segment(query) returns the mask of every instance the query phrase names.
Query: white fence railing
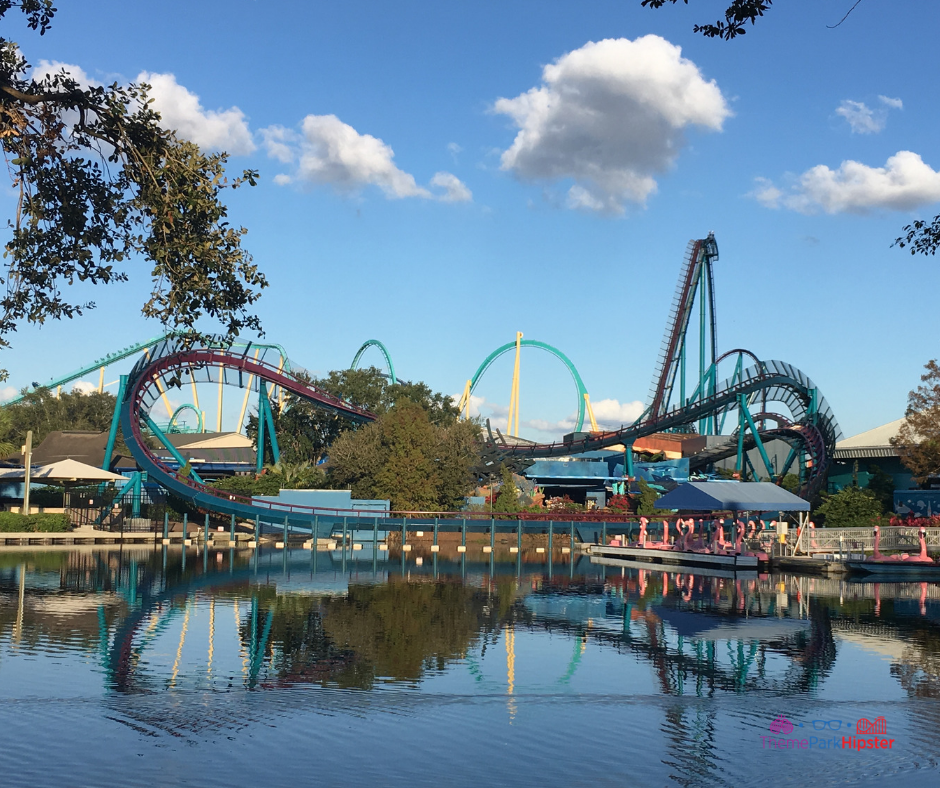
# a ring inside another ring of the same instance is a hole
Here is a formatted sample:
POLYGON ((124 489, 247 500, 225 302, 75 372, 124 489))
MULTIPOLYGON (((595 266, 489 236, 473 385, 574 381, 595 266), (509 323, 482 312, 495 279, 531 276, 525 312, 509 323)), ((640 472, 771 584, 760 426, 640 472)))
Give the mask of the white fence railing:
MULTIPOLYGON (((865 528, 827 528, 805 529, 799 541, 799 552, 811 553, 874 552, 874 529, 870 527, 865 528)), ((881 528, 879 549, 883 552, 905 551, 910 552, 918 552, 920 548, 918 528, 898 526, 886 526, 881 528)), ((926 540, 929 552, 934 553, 940 552, 940 528, 926 528, 926 540)), ((797 531, 793 528, 788 534, 788 544, 791 549, 797 547, 797 531)))

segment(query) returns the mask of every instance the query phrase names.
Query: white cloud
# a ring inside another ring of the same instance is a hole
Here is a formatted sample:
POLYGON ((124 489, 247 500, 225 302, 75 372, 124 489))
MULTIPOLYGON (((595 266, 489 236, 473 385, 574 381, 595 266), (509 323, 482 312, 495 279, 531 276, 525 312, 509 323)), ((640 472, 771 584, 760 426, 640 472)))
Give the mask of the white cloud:
MULTIPOLYGON (((598 426, 602 430, 615 430, 636 420, 642 413, 645 406, 639 401, 621 403, 615 399, 604 399, 591 402, 598 426)), ((498 428, 505 433, 508 415, 508 406, 490 402, 481 396, 471 395, 469 413, 471 417, 481 416, 488 418, 494 431, 498 428)), ((534 430, 558 437, 574 430, 577 425, 577 413, 573 412, 559 421, 552 421, 541 419, 520 419, 520 431, 534 430)), ((586 413, 582 430, 591 429, 589 417, 586 413)), ((461 398, 457 395, 455 401, 461 398)))
POLYGON ((472 201, 472 194, 469 188, 453 174, 446 172, 438 172, 431 178, 431 184, 446 191, 439 199, 444 202, 467 202, 472 201))
MULTIPOLYGON (((164 125, 177 131, 181 137, 189 140, 206 149, 224 150, 233 154, 249 154, 256 148, 245 114, 236 107, 225 110, 213 111, 204 109, 198 96, 177 82, 175 75, 141 72, 135 80, 139 83, 145 82, 152 87, 153 106, 160 114, 164 125)), ((101 82, 89 76, 81 67, 56 61, 40 60, 31 73, 33 80, 40 80, 65 70, 82 87, 98 86, 101 82)))
POLYGON ((0 403, 6 402, 14 397, 18 394, 18 390, 14 387, 8 385, 0 388, 0 403))
POLYGON ((32 80, 40 81, 49 76, 59 73, 64 70, 74 80, 81 86, 85 88, 101 84, 89 76, 81 67, 71 64, 64 63, 59 61, 50 61, 43 59, 38 62, 33 68, 31 75, 32 80))
POLYGON ((751 195, 770 207, 784 207, 803 213, 865 213, 879 209, 904 211, 940 201, 940 173, 926 164, 918 154, 908 151, 901 151, 888 159, 884 167, 871 167, 852 160, 844 161, 835 171, 824 165, 815 166, 799 176, 789 192, 783 193, 765 179, 759 179, 758 189, 751 195), (768 194, 777 191, 775 200, 761 200, 761 193, 768 194))
POLYGON ((643 412, 645 408, 644 403, 639 401, 626 402, 622 403, 615 399, 605 399, 591 402, 595 418, 601 428, 610 430, 633 423, 643 412))
POLYGON ((692 125, 718 132, 731 113, 717 83, 705 80, 695 64, 681 56, 681 48, 658 36, 648 35, 635 40, 611 39, 590 43, 565 55, 543 69, 542 84, 512 99, 499 98, 492 111, 509 116, 520 130, 510 148, 501 154, 501 168, 525 180, 548 180, 573 179, 577 186, 568 192, 569 207, 622 214, 625 200, 642 204, 656 189, 655 175, 671 168, 684 144, 684 130, 692 125))
POLYGON ((287 185, 291 183, 293 179, 288 175, 283 173, 279 173, 274 176, 273 180, 276 185, 287 185))
POLYGON ((77 381, 72 386, 71 392, 87 395, 97 391, 97 385, 93 383, 85 381, 77 381))
POLYGON ((283 163, 291 163, 295 156, 295 148, 299 140, 299 135, 294 131, 278 125, 274 125, 260 130, 264 146, 269 156, 283 163))
POLYGON ((851 100, 843 100, 836 110, 836 114, 844 118, 850 126, 852 133, 865 134, 879 133, 884 129, 887 122, 888 109, 903 109, 903 102, 899 99, 878 95, 879 100, 885 106, 877 109, 870 108, 865 103, 851 100))
POLYGON ((455 142, 450 142, 447 146, 447 150, 452 156, 456 157, 456 155, 463 151, 462 146, 455 142))
POLYGON ((165 125, 176 130, 180 136, 206 149, 224 150, 233 154, 249 154, 256 148, 245 114, 236 106, 225 110, 206 110, 202 105, 198 96, 177 82, 175 75, 143 72, 137 76, 137 82, 150 84, 154 108, 159 112, 165 125))
POLYGON ((261 133, 268 155, 284 163, 297 163, 293 175, 275 175, 275 182, 281 184, 296 182, 312 185, 328 185, 341 193, 348 194, 370 185, 380 188, 389 199, 416 197, 452 202, 469 201, 472 197, 470 190, 454 175, 444 172, 435 173, 430 184, 444 189, 444 194, 436 196, 425 187, 418 185, 414 176, 400 169, 395 163, 393 149, 381 139, 368 134, 362 134, 333 115, 311 115, 304 117, 300 133, 278 126, 262 129, 261 133))
POLYGON ((836 114, 842 116, 849 123, 852 133, 867 134, 880 132, 884 128, 886 121, 886 113, 877 114, 864 103, 844 99, 836 110, 836 114))
POLYGON ((778 188, 767 178, 759 177, 754 179, 756 186, 754 190, 748 194, 766 207, 773 208, 779 207, 780 200, 784 196, 782 191, 778 188))

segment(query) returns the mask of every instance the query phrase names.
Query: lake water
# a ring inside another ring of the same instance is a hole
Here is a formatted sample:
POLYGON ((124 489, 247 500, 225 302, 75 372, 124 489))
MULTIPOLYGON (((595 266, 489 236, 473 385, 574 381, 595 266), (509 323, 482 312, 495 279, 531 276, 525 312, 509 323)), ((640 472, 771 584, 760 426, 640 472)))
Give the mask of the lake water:
POLYGON ((0 552, 0 785, 5 786, 718 786, 940 785, 940 587, 924 584, 868 584, 781 575, 719 578, 594 565, 587 557, 537 554, 482 556, 373 554, 260 551, 100 550, 0 552))

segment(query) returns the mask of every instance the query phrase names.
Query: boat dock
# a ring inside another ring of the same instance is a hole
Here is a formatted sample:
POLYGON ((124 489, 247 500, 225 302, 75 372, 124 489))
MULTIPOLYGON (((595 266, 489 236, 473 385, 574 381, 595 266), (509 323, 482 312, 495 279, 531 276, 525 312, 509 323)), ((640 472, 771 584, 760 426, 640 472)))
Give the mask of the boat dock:
POLYGON ((731 570, 743 570, 756 571, 758 567, 758 557, 749 555, 725 555, 663 549, 595 545, 589 547, 588 552, 591 556, 641 562, 647 565, 647 568, 661 568, 665 566, 684 566, 731 570))

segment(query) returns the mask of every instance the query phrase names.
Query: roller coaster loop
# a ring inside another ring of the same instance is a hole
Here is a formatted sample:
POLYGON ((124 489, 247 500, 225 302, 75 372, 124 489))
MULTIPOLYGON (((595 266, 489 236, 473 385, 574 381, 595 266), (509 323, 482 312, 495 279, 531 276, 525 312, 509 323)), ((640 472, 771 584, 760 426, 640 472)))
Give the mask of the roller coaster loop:
POLYGON ((389 372, 388 378, 391 385, 397 385, 397 380, 392 360, 390 354, 387 349, 381 341, 374 339, 369 339, 359 349, 355 355, 350 367, 351 371, 357 369, 360 360, 365 351, 370 347, 374 346, 382 353, 385 359, 389 372))
POLYGON ((203 417, 202 412, 193 405, 187 402, 175 409, 171 417, 166 430, 169 433, 179 432, 180 429, 177 423, 177 419, 183 411, 189 410, 196 414, 197 418, 197 427, 196 432, 202 433, 204 429, 203 417))
MULTIPOLYGON (((293 372, 289 373, 269 362, 251 355, 254 347, 250 342, 229 347, 222 344, 201 348, 186 348, 173 336, 154 346, 148 357, 140 359, 130 373, 120 406, 120 422, 127 445, 142 471, 169 491, 189 500, 198 507, 224 514, 271 523, 278 523, 289 517, 293 525, 312 527, 318 518, 335 519, 351 513, 337 510, 322 510, 236 495, 204 485, 196 472, 185 478, 171 468, 148 448, 144 439, 145 428, 153 433, 182 466, 182 459, 153 422, 148 412, 160 397, 159 384, 163 380, 168 387, 179 385, 183 375, 263 392, 268 384, 274 385, 319 407, 359 422, 372 421, 375 415, 304 382, 293 372)), ((332 527, 332 522, 324 522, 325 527, 332 527)))
MULTIPOLYGON (((522 347, 531 347, 546 351, 559 359, 568 369, 576 386, 578 405, 576 426, 574 432, 582 431, 585 416, 587 391, 578 371, 570 359, 563 352, 548 344, 537 340, 523 339, 519 341, 522 347)), ((468 405, 470 396, 483 375, 496 359, 504 354, 515 350, 517 342, 513 341, 500 347, 487 356, 470 380, 458 405, 458 409, 462 412, 468 405)))

